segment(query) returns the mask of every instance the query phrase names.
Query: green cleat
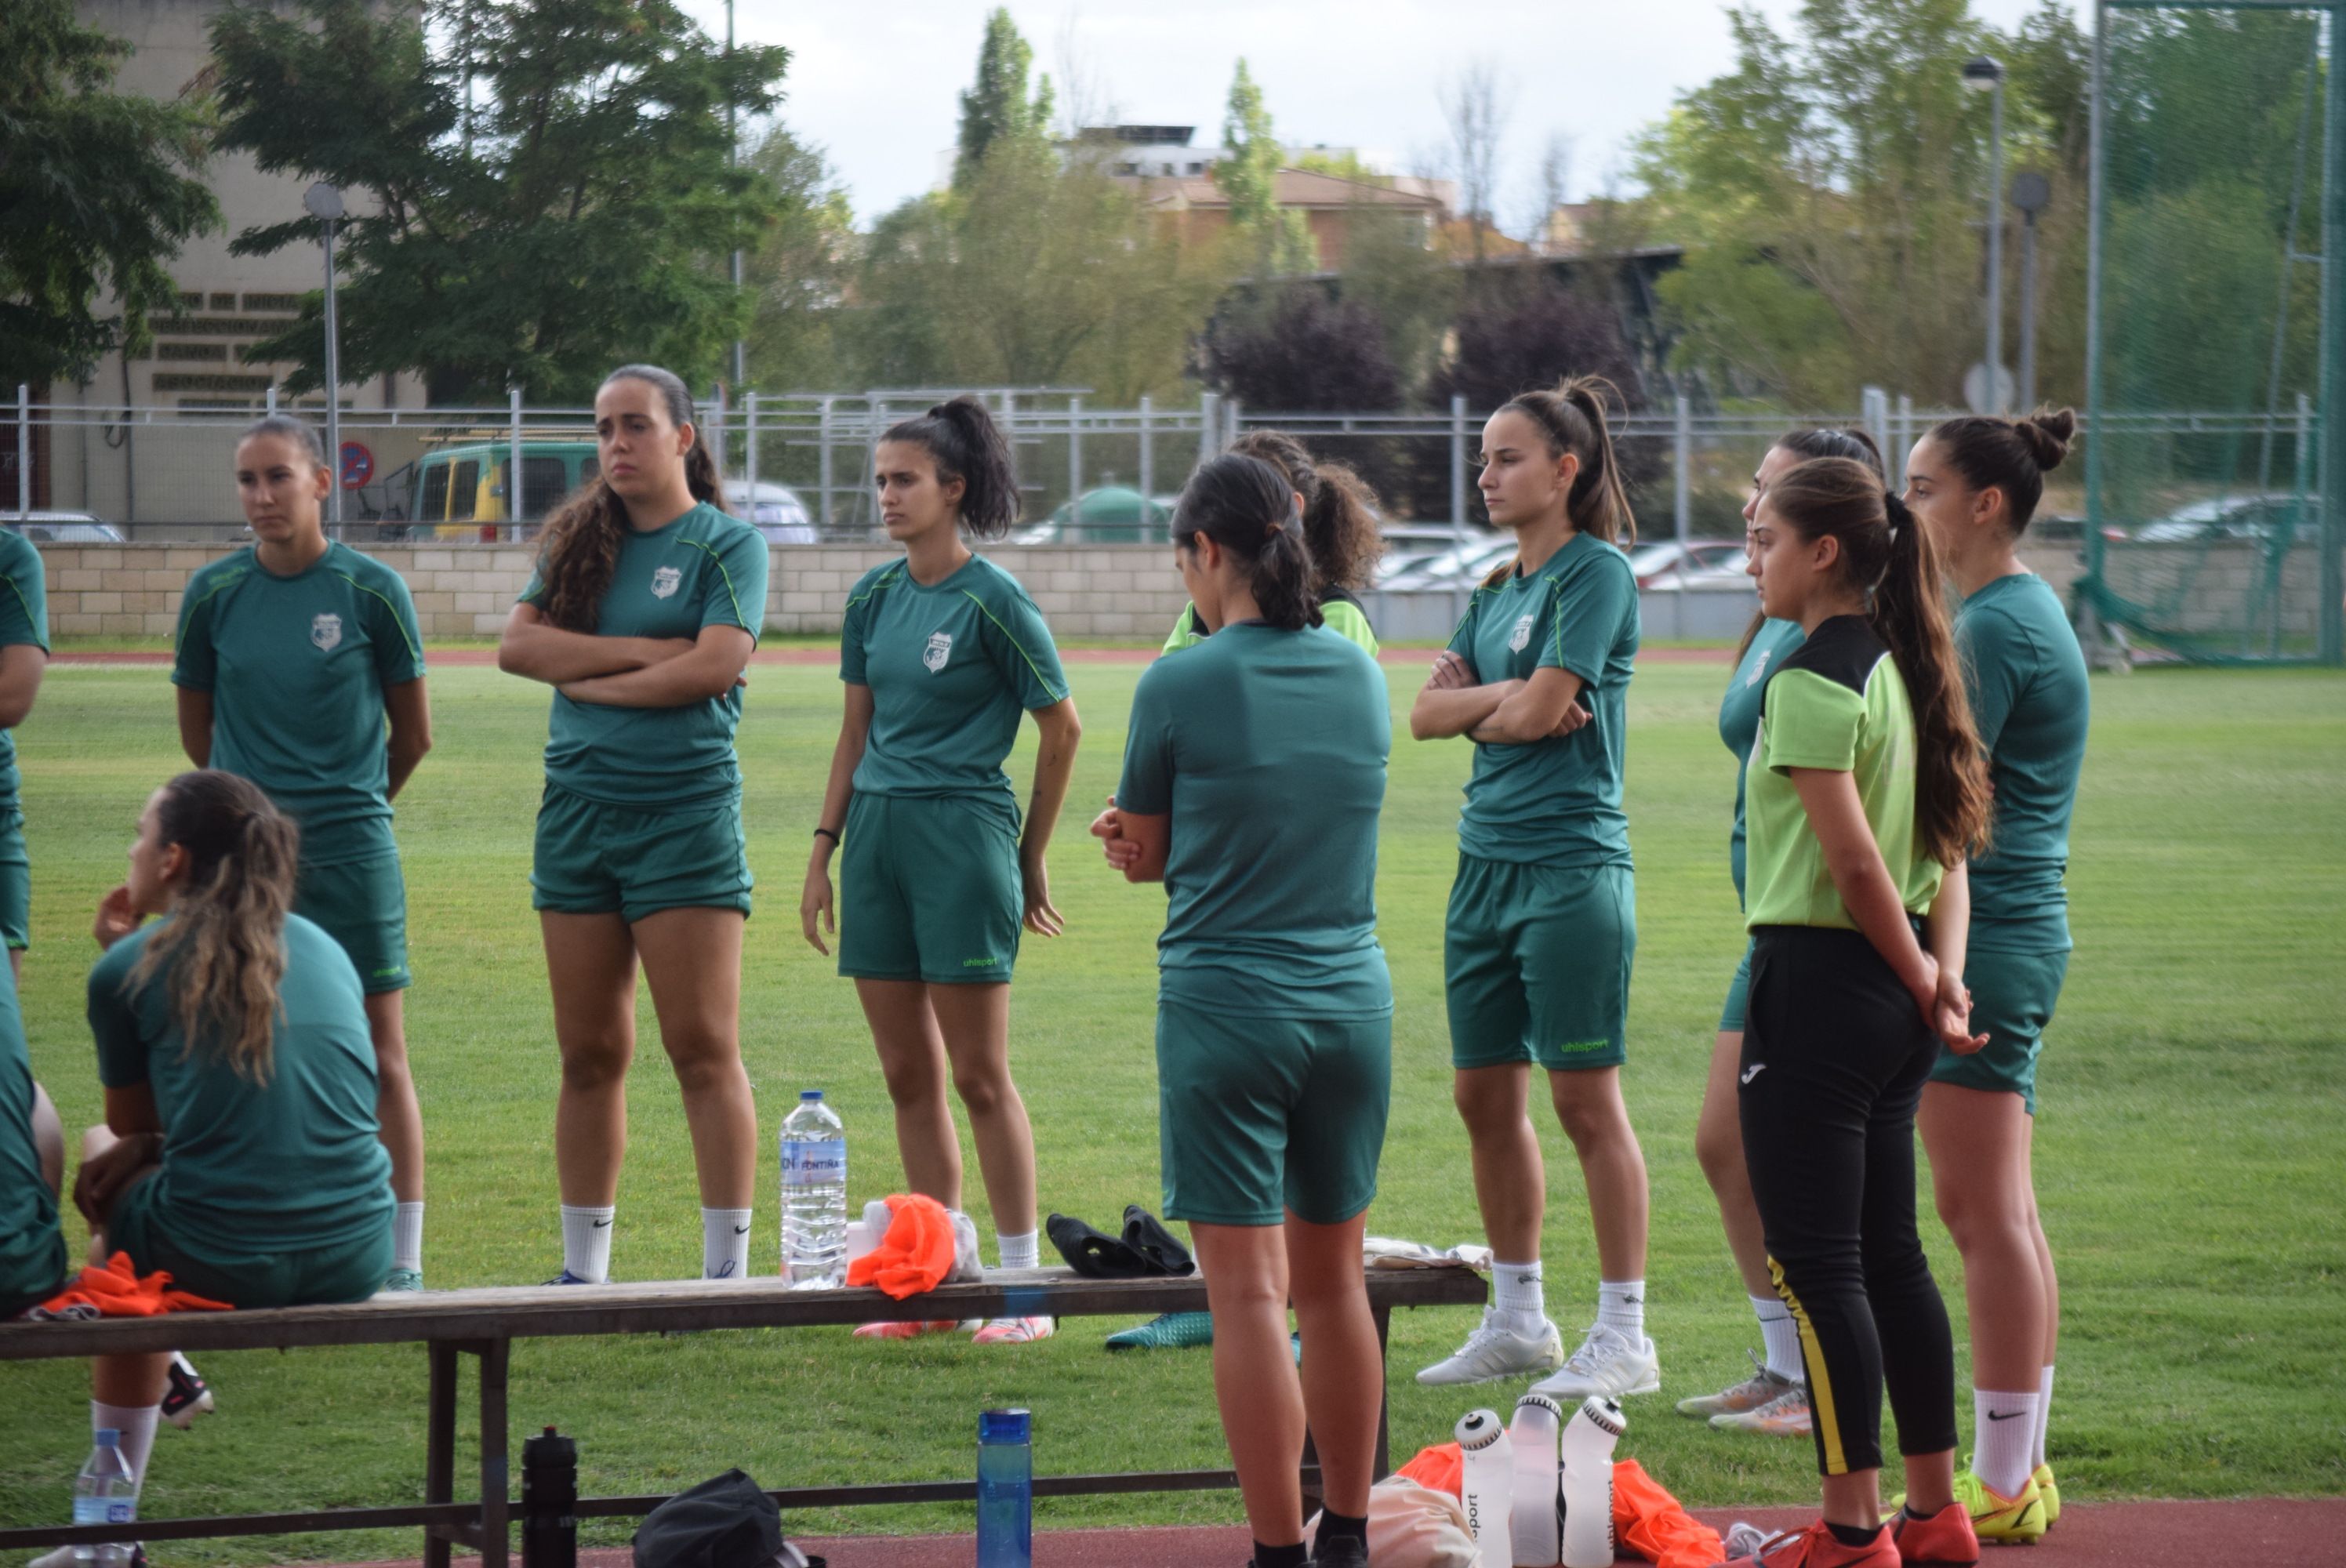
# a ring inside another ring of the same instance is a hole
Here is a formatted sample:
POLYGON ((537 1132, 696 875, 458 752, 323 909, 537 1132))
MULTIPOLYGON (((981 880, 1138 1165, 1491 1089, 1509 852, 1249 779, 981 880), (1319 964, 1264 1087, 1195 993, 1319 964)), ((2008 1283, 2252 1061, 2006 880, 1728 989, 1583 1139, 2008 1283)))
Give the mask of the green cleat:
POLYGON ((2043 1505, 2045 1522, 2048 1530, 2057 1520, 2060 1510, 2060 1496, 2049 1461, 2037 1466, 2032 1477, 2037 1487, 2040 1500, 2043 1505))
POLYGON ((394 1268, 389 1274, 381 1288, 381 1293, 407 1292, 421 1292, 423 1288, 423 1278, 419 1269, 394 1268))
POLYGON ((1210 1346, 1213 1341, 1213 1327, 1210 1312, 1196 1311, 1163 1314, 1144 1324, 1113 1333, 1105 1339, 1105 1348, 1111 1351, 1150 1349, 1183 1349, 1210 1346))

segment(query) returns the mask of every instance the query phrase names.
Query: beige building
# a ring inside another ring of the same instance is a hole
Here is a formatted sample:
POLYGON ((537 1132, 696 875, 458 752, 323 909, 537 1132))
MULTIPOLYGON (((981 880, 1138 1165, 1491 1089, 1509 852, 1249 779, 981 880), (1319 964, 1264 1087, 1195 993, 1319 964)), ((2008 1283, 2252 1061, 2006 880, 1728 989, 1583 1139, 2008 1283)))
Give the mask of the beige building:
MULTIPOLYGON (((34 390, 35 400, 56 408, 44 425, 35 466, 45 504, 135 525, 236 518, 222 425, 263 409, 271 387, 294 367, 253 360, 250 345, 289 323, 305 295, 323 286, 322 249, 301 245, 262 258, 231 256, 230 243, 244 229, 301 217, 306 178, 262 174, 245 154, 215 157, 207 172, 221 209, 222 226, 190 240, 171 269, 180 290, 178 314, 154 321, 155 343, 138 356, 108 355, 88 382, 34 390)), ((176 98, 193 88, 210 63, 209 27, 222 0, 76 0, 79 21, 133 46, 116 79, 117 91, 163 99, 176 98)), ((400 374, 342 386, 341 400, 345 410, 418 409, 425 402, 421 378, 400 374)), ((282 404, 314 414, 324 409, 321 392, 282 404)))

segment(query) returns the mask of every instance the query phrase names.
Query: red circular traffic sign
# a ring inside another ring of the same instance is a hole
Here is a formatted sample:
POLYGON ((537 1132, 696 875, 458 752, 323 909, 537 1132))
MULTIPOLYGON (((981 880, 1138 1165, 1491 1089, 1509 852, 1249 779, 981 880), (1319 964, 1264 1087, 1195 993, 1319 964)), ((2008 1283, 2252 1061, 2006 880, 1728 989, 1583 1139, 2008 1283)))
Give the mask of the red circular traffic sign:
POLYGON ((362 443, 352 441, 342 443, 340 448, 340 463, 341 483, 344 489, 353 489, 362 486, 371 479, 373 469, 373 459, 370 449, 362 443))

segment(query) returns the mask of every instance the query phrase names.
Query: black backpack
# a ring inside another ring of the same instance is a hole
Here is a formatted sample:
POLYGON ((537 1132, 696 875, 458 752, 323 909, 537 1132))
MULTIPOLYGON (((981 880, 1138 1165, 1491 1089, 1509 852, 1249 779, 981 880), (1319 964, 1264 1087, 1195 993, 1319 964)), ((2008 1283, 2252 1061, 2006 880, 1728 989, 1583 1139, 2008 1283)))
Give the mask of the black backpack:
POLYGON ((778 1504, 738 1467, 669 1498, 646 1517, 633 1537, 634 1568, 823 1568, 823 1558, 809 1558, 783 1539, 778 1504))

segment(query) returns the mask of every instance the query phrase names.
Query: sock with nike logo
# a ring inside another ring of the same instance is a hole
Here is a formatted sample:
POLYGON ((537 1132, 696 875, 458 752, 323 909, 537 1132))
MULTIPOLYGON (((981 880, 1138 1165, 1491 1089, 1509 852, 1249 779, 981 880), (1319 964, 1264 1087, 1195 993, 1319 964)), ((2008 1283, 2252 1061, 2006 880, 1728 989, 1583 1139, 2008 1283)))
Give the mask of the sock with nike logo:
POLYGON ((603 1283, 607 1281, 615 1207, 576 1207, 565 1204, 560 1207, 565 1273, 590 1283, 603 1283))
POLYGON ((1507 1328, 1517 1335, 1537 1335, 1545 1320, 1542 1261, 1536 1259, 1523 1263, 1494 1261, 1491 1267, 1494 1284, 1494 1307, 1507 1328))
POLYGON ((1600 1281, 1597 1322, 1620 1333, 1634 1346, 1642 1345, 1643 1339, 1645 1281, 1640 1279, 1627 1281, 1600 1281))
POLYGON ((1972 1471, 1994 1492, 2006 1500, 2016 1495, 2026 1483, 2033 1470, 2032 1454, 2035 1446, 2038 1394, 2035 1390, 2006 1392, 1974 1390, 1975 1450, 1972 1471))
POLYGON ((704 1207, 700 1211, 703 1222, 704 1242, 703 1278, 709 1279, 739 1279, 748 1277, 749 1236, 752 1227, 752 1209, 722 1209, 704 1207))

